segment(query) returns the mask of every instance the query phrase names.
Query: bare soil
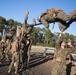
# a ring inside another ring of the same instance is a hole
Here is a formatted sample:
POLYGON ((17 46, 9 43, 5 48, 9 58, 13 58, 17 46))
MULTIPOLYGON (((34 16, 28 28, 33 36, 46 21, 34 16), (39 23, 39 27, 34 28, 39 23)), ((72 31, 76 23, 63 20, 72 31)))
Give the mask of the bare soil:
MULTIPOLYGON (((8 74, 8 69, 10 62, 3 61, 2 65, 1 63, 0 66, 0 75, 47 75, 51 75, 51 66, 53 55, 48 55, 45 57, 44 57, 41 55, 35 55, 31 56, 30 62, 30 66, 26 71, 26 67, 22 70, 24 71, 20 71, 16 74, 14 72, 14 68, 10 74, 8 74)), ((69 63, 68 59, 65 61, 67 61, 66 66, 67 64, 67 75, 76 75, 76 70, 75 72, 76 68, 74 65, 73 65, 69 63)))

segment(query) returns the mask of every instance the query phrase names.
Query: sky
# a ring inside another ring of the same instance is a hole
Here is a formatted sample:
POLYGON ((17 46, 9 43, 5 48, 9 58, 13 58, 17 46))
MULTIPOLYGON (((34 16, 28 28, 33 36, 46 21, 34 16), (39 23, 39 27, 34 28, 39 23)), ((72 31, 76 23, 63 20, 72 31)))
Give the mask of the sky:
MULTIPOLYGON (((32 23, 32 19, 35 18, 36 19, 36 23, 39 23, 37 19, 37 18, 40 14, 44 12, 48 9, 53 8, 59 8, 63 10, 66 14, 68 14, 74 10, 76 10, 76 0, 0 0, 0 16, 4 17, 6 20, 13 19, 15 21, 17 21, 23 23, 24 21, 25 13, 27 9, 29 11, 28 24, 31 24, 32 23)), ((76 35, 76 30, 75 32, 76 28, 76 22, 72 23, 68 29, 64 31, 64 33, 68 33, 71 34, 76 35)), ((59 28, 58 27, 58 23, 56 23, 54 29, 52 30, 52 25, 51 23, 49 28, 51 31, 51 32, 55 33, 53 32, 60 32, 59 28)), ((42 25, 37 26, 35 27, 39 27, 43 28, 45 26, 42 25)))

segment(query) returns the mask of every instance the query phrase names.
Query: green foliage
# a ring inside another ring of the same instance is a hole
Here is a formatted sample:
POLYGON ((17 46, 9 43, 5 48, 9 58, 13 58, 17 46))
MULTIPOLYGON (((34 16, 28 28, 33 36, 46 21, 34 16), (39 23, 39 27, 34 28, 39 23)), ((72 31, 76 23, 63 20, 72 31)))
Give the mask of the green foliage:
POLYGON ((0 31, 1 33, 3 29, 5 24, 6 24, 6 19, 0 16, 0 31))
POLYGON ((51 33, 50 29, 46 29, 45 32, 45 37, 46 45, 48 45, 48 43, 53 36, 52 31, 51 33))
POLYGON ((48 47, 54 47, 54 42, 50 42, 48 45, 48 47))
MULTIPOLYGON (((59 34, 59 32, 53 33, 52 33, 50 29, 46 28, 34 27, 33 28, 31 32, 31 37, 33 41, 32 40, 33 45, 45 46, 49 46, 50 47, 55 46, 55 42, 53 42, 58 39, 57 38, 59 34), (51 40, 55 40, 53 41, 51 40)), ((4 28, 4 25, 11 26, 11 27, 15 27, 15 29, 17 25, 21 26, 24 25, 20 22, 15 21, 12 19, 7 20, 4 18, 0 16, 0 31, 1 33, 4 28)), ((61 39, 67 41, 70 39, 71 40, 76 42, 76 36, 73 35, 68 33, 64 33, 64 35, 63 33, 61 39)))
POLYGON ((14 21, 13 24, 14 27, 17 27, 18 23, 17 21, 14 21))
POLYGON ((0 31, 1 33, 4 27, 4 24, 0 24, 0 31))
POLYGON ((14 20, 12 19, 10 19, 7 21, 9 23, 7 24, 13 26, 14 20))
POLYGON ((75 36, 71 34, 67 33, 64 33, 61 38, 61 39, 66 41, 66 42, 70 39, 72 41, 76 40, 75 39, 75 36))
POLYGON ((0 24, 6 24, 6 19, 0 16, 0 24))

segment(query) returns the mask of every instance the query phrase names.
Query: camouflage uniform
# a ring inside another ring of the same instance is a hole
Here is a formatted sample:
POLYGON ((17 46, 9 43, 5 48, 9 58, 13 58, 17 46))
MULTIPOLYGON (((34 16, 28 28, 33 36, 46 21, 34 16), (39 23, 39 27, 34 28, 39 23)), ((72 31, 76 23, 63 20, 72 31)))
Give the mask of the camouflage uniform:
POLYGON ((65 23, 61 22, 58 22, 59 28, 61 32, 65 31, 70 25, 70 24, 63 22, 65 23))
POLYGON ((58 8, 51 8, 53 9, 49 9, 45 12, 41 14, 38 18, 39 22, 42 22, 43 25, 48 28, 49 27, 49 23, 58 22, 59 22, 59 27, 60 31, 62 31, 66 30, 69 26, 70 25, 67 25, 66 21, 68 21, 68 15, 67 14, 63 12, 64 11, 58 8))
POLYGON ((22 65, 22 56, 24 51, 23 50, 24 44, 22 42, 21 45, 19 53, 19 61, 22 65))
POLYGON ((74 18, 76 18, 76 10, 73 11, 68 14, 68 20, 70 20, 74 18))
POLYGON ((30 60, 30 56, 31 50, 32 42, 31 38, 28 38, 29 42, 28 51, 27 53, 28 57, 28 65, 30 60))
POLYGON ((5 42, 2 42, 1 40, 1 44, 0 53, 0 59, 1 57, 0 61, 4 59, 5 54, 5 50, 6 46, 5 42))
POLYGON ((22 56, 22 60, 21 69, 22 71, 23 68, 26 61, 26 68, 27 66, 27 57, 28 59, 27 52, 26 45, 24 44, 22 56))
POLYGON ((19 52, 20 56, 20 60, 19 58, 21 65, 22 63, 22 59, 24 50, 24 46, 26 42, 26 40, 25 35, 27 34, 23 34, 23 36, 22 34, 19 42, 20 50, 19 52))
POLYGON ((6 42, 5 29, 3 29, 3 32, 2 37, 0 43, 0 63, 2 59, 3 61, 4 56, 5 52, 4 54, 6 46, 5 42, 6 42))
POLYGON ((36 23, 35 19, 33 19, 33 23, 31 24, 29 24, 27 23, 28 17, 29 12, 27 11, 26 10, 26 15, 24 19, 24 23, 22 27, 22 42, 21 42, 23 46, 22 48, 21 46, 20 55, 20 62, 22 63, 21 67, 22 65, 21 69, 22 69, 25 62, 26 62, 26 68, 29 61, 30 57, 30 51, 28 51, 28 49, 29 45, 26 45, 27 38, 25 36, 29 33, 30 33, 33 27, 36 23), (29 56, 28 57, 28 55, 29 55, 29 56))
POLYGON ((5 53, 6 61, 9 61, 9 53, 11 48, 11 44, 10 41, 7 40, 6 43, 5 53))
POLYGON ((22 49, 23 53, 22 51, 22 60, 21 71, 23 68, 26 61, 26 69, 29 65, 30 54, 30 39, 26 38, 26 43, 25 41, 22 49), (29 43, 27 43, 28 41, 29 43))
POLYGON ((10 39, 10 41, 13 41, 15 37, 16 29, 17 28, 13 27, 8 31, 10 32, 8 36, 7 34, 6 37, 8 39, 10 39))
POLYGON ((67 48, 67 47, 63 49, 59 49, 59 38, 56 43, 56 47, 57 51, 55 52, 54 57, 52 64, 51 75, 66 75, 66 59, 68 54, 72 52, 75 52, 75 47, 71 47, 67 48))
POLYGON ((2 42, 0 40, 0 63, 2 61, 3 57, 3 53, 2 42))
POLYGON ((18 41, 16 39, 14 42, 13 40, 12 47, 12 60, 9 67, 8 73, 10 73, 13 66, 14 64, 15 69, 15 73, 19 72, 18 71, 19 60, 19 56, 18 47, 18 41))
POLYGON ((48 28, 49 27, 49 23, 53 22, 54 20, 55 22, 56 13, 55 15, 56 11, 54 14, 54 9, 50 9, 40 15, 38 18, 39 22, 42 22, 43 25, 48 28), (52 10, 53 10, 53 11, 52 12, 52 10))
POLYGON ((69 19, 68 15, 61 10, 58 14, 57 13, 56 19, 58 19, 58 24, 60 31, 65 31, 70 25, 71 24, 65 22, 69 20, 69 19))

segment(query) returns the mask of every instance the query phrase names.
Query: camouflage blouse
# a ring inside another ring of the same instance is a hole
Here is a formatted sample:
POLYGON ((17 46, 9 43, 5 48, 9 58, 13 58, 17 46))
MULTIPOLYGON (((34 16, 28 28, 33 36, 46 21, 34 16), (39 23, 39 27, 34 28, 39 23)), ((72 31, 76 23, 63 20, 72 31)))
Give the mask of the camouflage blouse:
POLYGON ((59 38, 56 42, 56 49, 57 49, 54 55, 54 59, 59 58, 63 60, 65 63, 66 61, 66 59, 69 53, 71 53, 75 52, 75 47, 66 47, 63 49, 59 47, 59 44, 60 40, 59 38))

